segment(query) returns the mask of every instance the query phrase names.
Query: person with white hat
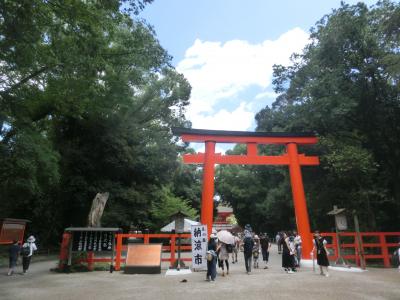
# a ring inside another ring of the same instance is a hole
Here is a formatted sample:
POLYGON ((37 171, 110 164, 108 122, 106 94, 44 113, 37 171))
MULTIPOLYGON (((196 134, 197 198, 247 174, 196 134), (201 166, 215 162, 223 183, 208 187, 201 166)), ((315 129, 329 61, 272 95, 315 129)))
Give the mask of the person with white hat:
POLYGON ((37 247, 35 243, 35 237, 32 235, 27 238, 26 243, 23 244, 22 249, 22 254, 23 262, 22 260, 23 268, 23 273, 21 274, 26 274, 26 273, 29 268, 30 262, 34 251, 37 251, 37 247))

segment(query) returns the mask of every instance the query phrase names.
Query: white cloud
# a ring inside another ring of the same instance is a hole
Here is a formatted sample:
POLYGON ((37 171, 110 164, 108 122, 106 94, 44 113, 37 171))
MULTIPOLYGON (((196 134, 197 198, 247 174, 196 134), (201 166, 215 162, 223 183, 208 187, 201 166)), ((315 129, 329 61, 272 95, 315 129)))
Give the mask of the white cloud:
POLYGON ((274 99, 279 95, 274 92, 266 91, 267 92, 262 92, 256 95, 255 98, 256 99, 272 98, 274 99))
POLYGON ((185 75, 192 86, 191 103, 186 114, 188 119, 191 120, 194 128, 241 130, 248 130, 252 125, 254 113, 249 106, 244 104, 244 100, 248 105, 252 101, 271 96, 265 92, 257 95, 255 99, 247 100, 241 99, 239 107, 229 107, 216 111, 215 106, 224 100, 242 95, 250 87, 259 87, 261 91, 265 91, 271 84, 272 76, 272 65, 277 64, 287 65, 291 54, 295 52, 301 52, 308 40, 308 34, 299 28, 295 28, 283 34, 276 40, 267 40, 258 44, 254 44, 241 40, 232 40, 224 43, 196 40, 192 46, 186 51, 184 59, 178 63, 177 70, 185 75))
POLYGON ((194 125, 201 125, 199 126, 192 126, 195 128, 202 128, 220 130, 231 130, 236 131, 245 130, 251 127, 253 120, 254 116, 254 112, 250 112, 243 101, 234 111, 230 112, 225 109, 222 109, 213 114, 209 115, 199 114, 193 115, 191 120, 194 125))

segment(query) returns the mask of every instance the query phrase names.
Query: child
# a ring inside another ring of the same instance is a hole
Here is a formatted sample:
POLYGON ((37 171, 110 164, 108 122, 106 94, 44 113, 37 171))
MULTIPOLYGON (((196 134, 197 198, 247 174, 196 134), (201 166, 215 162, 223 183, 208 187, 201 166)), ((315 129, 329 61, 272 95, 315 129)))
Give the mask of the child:
POLYGON ((260 240, 257 234, 256 236, 255 234, 254 239, 253 254, 254 266, 255 270, 257 268, 259 268, 259 261, 258 263, 260 248, 260 240))

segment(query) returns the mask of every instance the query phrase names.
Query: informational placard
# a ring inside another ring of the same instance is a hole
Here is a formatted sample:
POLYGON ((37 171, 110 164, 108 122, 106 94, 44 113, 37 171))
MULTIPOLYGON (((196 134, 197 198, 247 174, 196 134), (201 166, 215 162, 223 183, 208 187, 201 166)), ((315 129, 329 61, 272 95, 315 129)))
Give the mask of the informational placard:
POLYGON ((192 255, 192 269, 202 269, 207 267, 207 261, 206 257, 208 237, 207 232, 207 225, 192 225, 191 228, 192 255))
POLYGON ((112 251, 112 245, 115 233, 116 232, 98 231, 73 231, 73 240, 72 251, 112 251))
POLYGON ((347 230, 348 226, 347 225, 347 219, 345 214, 339 214, 335 215, 335 216, 337 228, 339 230, 347 230))

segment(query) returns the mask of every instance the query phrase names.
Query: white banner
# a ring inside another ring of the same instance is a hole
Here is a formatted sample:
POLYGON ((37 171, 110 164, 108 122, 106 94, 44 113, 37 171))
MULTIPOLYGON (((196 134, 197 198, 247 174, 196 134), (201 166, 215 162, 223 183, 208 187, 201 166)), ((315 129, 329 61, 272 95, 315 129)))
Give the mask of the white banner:
POLYGON ((191 225, 191 232, 192 254, 192 269, 201 269, 207 267, 207 261, 206 257, 208 237, 207 232, 207 225, 191 225))

